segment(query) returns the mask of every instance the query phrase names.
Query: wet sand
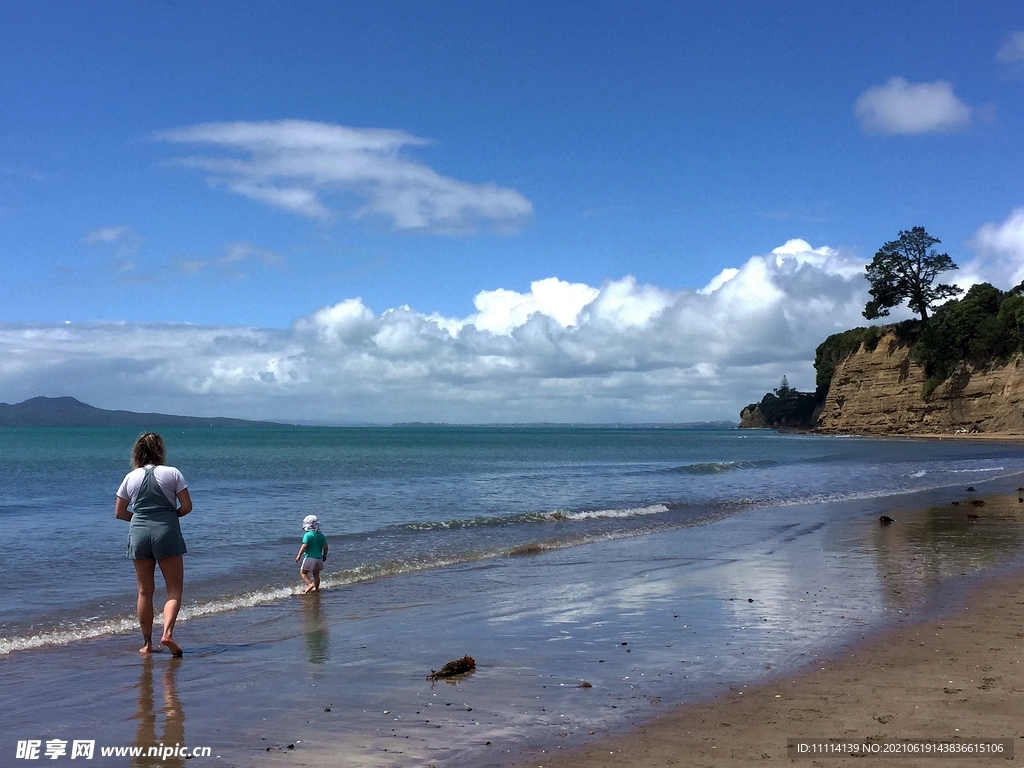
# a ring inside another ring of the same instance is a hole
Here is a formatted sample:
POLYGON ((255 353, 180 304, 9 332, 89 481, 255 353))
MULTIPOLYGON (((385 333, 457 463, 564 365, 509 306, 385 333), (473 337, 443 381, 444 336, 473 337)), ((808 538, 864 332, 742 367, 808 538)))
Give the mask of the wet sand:
MULTIPOLYGON (((599 659, 576 661, 582 650, 576 637, 561 643, 557 671, 546 665, 531 669, 523 689, 490 663, 451 686, 438 687, 445 706, 474 707, 459 723, 450 709, 440 721, 426 708, 399 705, 371 739, 321 731, 291 751, 282 748, 260 765, 325 767, 338 765, 595 767, 744 766, 770 759, 809 765, 879 764, 879 758, 791 759, 786 752, 789 738, 897 739, 1012 738, 1024 751, 1024 676, 1019 661, 1024 644, 1024 572, 1019 531, 1024 509, 1015 496, 979 497, 962 487, 939 492, 926 506, 900 507, 911 498, 886 498, 863 523, 841 524, 844 535, 799 536, 781 572, 775 543, 747 551, 738 546, 734 564, 710 568, 703 587, 693 587, 694 571, 666 583, 669 592, 683 588, 709 593, 717 604, 739 618, 731 631, 722 632, 723 611, 713 610, 707 622, 657 631, 647 622, 627 639, 604 636, 599 659), (858 552, 865 556, 878 581, 859 577, 858 552), (410 715, 422 713, 438 736, 427 735, 410 715), (697 629, 701 643, 681 644, 687 626, 697 629), (893 525, 879 525, 879 509, 898 519, 893 525), (770 632, 761 613, 767 604, 773 617, 770 632), (702 703, 672 706, 672 699, 702 703), (782 578, 759 592, 774 575, 782 578)), ((747 516, 735 519, 737 534, 756 521, 747 516)), ((929 764, 932 759, 900 758, 902 765, 929 764)))
MULTIPOLYGON (((890 742, 915 739, 941 740, 1011 738, 1014 743, 1013 763, 1024 761, 1024 569, 1018 568, 991 577, 969 589, 941 618, 920 624, 904 619, 895 627, 796 674, 748 688, 734 688, 727 696, 705 704, 679 707, 661 714, 632 732, 607 738, 574 752, 546 753, 529 763, 547 768, 691 766, 709 768, 750 765, 772 759, 810 766, 872 765, 886 758, 838 757, 794 759, 787 755, 788 738, 832 738, 850 741, 890 742)), ((965 514, 984 516, 1017 514, 1019 501, 1016 497, 987 498, 984 507, 961 502, 965 514)), ((900 757, 899 766, 934 765, 934 758, 900 757)), ((978 758, 955 758, 945 764, 978 764, 978 758)))

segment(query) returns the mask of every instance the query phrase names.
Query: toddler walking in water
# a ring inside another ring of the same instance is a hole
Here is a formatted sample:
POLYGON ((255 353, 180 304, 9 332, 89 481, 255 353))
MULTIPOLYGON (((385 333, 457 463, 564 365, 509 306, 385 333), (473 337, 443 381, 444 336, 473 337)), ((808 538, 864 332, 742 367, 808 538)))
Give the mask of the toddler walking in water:
POLYGON ((298 563, 301 558, 300 574, 303 581, 306 586, 305 593, 319 590, 320 584, 320 573, 328 553, 328 544, 325 536, 320 530, 320 524, 318 518, 314 515, 308 515, 303 520, 302 525, 304 532, 301 546, 295 559, 298 563))

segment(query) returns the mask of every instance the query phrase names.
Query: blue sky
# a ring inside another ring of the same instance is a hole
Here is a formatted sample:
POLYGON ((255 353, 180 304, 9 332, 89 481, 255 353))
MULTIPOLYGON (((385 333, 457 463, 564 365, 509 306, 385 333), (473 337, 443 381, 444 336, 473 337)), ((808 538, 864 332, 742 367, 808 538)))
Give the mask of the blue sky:
POLYGON ((1024 7, 1019 3, 530 3, 508 2, 270 3, 5 3, 0 8, 0 248, 0 402, 63 393, 109 408, 327 421, 670 421, 730 418, 787 374, 793 385, 813 387, 813 349, 827 334, 857 324, 867 296, 862 267, 898 230, 924 225, 962 268, 955 276, 964 285, 985 279, 1006 290, 1024 278, 1024 7))

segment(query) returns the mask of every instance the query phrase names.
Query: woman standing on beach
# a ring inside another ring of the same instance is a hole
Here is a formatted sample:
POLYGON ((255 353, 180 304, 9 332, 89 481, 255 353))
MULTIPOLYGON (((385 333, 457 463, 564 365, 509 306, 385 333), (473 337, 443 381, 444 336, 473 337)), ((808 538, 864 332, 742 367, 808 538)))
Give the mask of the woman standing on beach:
POLYGON ((164 443, 159 434, 145 433, 136 440, 132 453, 132 471, 125 477, 117 491, 115 506, 115 518, 130 522, 127 556, 133 560, 138 587, 137 612, 144 643, 140 653, 153 653, 152 630, 154 614, 155 570, 158 564, 165 582, 167 597, 163 610, 164 623, 161 644, 177 657, 182 656, 182 650, 173 639, 173 629, 180 608, 183 589, 183 558, 186 548, 178 520, 193 509, 186 483, 178 469, 164 465, 166 454, 164 443))

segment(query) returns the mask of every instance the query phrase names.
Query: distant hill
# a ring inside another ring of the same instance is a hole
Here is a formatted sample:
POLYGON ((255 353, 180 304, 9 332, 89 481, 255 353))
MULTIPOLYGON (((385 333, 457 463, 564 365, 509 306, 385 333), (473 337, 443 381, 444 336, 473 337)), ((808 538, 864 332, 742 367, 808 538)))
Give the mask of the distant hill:
POLYGON ((581 422, 505 422, 483 423, 413 422, 400 422, 389 425, 396 428, 449 429, 477 428, 492 429, 500 428, 517 429, 529 428, 546 429, 655 429, 718 430, 737 429, 737 422, 722 420, 703 422, 581 422))
POLYGON ((105 410, 84 403, 72 397, 36 397, 17 404, 0 403, 0 427, 136 427, 140 428, 218 426, 253 426, 267 423, 229 418, 207 418, 151 413, 138 413, 121 410, 105 410))

